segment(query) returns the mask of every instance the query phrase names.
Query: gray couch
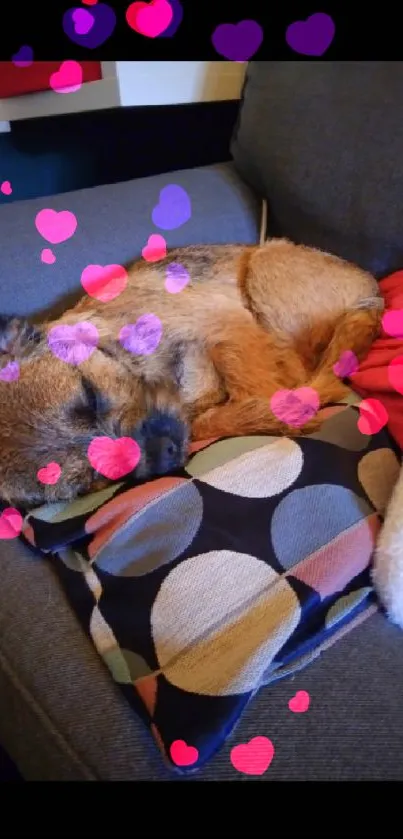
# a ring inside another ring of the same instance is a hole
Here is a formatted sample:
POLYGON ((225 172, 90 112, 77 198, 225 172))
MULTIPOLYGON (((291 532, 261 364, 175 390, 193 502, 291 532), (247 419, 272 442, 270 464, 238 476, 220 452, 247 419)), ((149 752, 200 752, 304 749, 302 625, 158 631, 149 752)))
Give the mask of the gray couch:
MULTIPOLYGON (((386 151, 386 117, 394 129, 392 149, 403 149, 401 109, 392 98, 403 98, 402 67, 387 69, 384 62, 356 62, 349 68, 329 62, 251 63, 232 149, 235 163, 185 171, 0 207, 0 312, 41 316, 44 311, 59 312, 80 293, 80 272, 86 263, 121 263, 138 256, 152 231, 151 213, 162 187, 172 182, 184 186, 192 200, 192 218, 186 225, 166 234, 168 245, 258 241, 262 197, 269 198, 269 232, 327 248, 367 266, 380 275, 403 265, 402 211, 384 216, 391 191, 396 203, 402 173, 391 167, 386 151), (41 264, 40 253, 45 244, 33 225, 36 213, 44 207, 73 210, 79 221, 74 238, 53 248, 58 258, 53 266, 41 264), (386 76, 394 90, 384 95, 386 76), (364 138, 367 169, 362 164, 364 138)), ((149 734, 124 699, 73 614, 49 560, 40 559, 17 541, 0 542, 0 739, 27 780, 173 780, 149 734)), ((236 744, 259 734, 269 736, 276 745, 276 758, 260 780, 403 780, 403 707, 403 636, 379 611, 298 674, 260 692, 249 705, 236 731, 236 744), (297 690, 309 691, 312 703, 307 714, 290 714, 287 702, 297 690)), ((180 780, 249 780, 232 767, 229 756, 234 736, 200 773, 180 780)))

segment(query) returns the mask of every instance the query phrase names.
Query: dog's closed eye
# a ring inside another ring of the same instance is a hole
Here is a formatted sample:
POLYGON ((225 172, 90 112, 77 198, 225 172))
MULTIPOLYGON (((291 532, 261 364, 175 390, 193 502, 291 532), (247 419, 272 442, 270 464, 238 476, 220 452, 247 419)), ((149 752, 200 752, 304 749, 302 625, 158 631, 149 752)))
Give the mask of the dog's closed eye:
POLYGON ((108 397, 103 394, 90 380, 83 376, 81 381, 82 385, 82 391, 79 398, 70 408, 70 412, 76 418, 91 424, 104 417, 109 411, 111 406, 108 397))

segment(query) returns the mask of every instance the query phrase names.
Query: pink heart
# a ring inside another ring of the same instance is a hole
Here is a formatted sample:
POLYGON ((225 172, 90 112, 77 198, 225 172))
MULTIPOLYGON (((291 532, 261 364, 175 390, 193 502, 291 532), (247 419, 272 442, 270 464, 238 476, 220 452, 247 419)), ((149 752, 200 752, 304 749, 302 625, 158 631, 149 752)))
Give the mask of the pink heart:
POLYGON ((12 187, 10 181, 3 181, 0 187, 0 190, 3 194, 7 196, 11 195, 12 191, 12 187))
POLYGON ((333 367, 333 371, 335 375, 341 378, 346 378, 352 375, 358 369, 359 363, 357 357, 352 351, 348 350, 342 353, 338 361, 333 367))
POLYGON ((23 523, 23 518, 17 509, 13 508, 6 508, 0 515, 0 539, 12 539, 18 537, 21 532, 23 523))
POLYGON ((97 328, 90 322, 82 321, 75 324, 62 324, 52 327, 49 331, 47 338, 49 348, 56 357, 65 362, 76 366, 87 360, 92 354, 98 345, 99 335, 97 328))
POLYGON ((72 14, 72 19, 74 23, 75 32, 79 35, 85 35, 94 27, 95 20, 92 14, 86 10, 78 8, 72 14))
POLYGON ((56 257, 52 250, 47 248, 46 248, 42 250, 41 255, 41 261, 46 264, 52 264, 56 261, 56 257))
POLYGON ((67 60, 62 63, 58 71, 52 74, 49 81, 50 87, 56 92, 62 94, 73 93, 81 88, 83 77, 83 73, 81 65, 77 62, 73 60, 67 60))
POLYGON ((88 449, 88 458, 92 468, 100 474, 112 481, 117 480, 130 473, 136 466, 139 462, 141 457, 141 451, 138 445, 132 438, 124 437, 114 439, 106 437, 95 437, 91 442, 88 449))
POLYGON ((142 250, 142 257, 148 262, 156 262, 166 257, 167 251, 167 245, 164 237, 159 234, 151 234, 146 245, 142 250))
POLYGON ((295 713, 302 713, 308 710, 310 703, 310 698, 309 694, 305 691, 298 691, 289 701, 288 706, 291 711, 295 713))
POLYGON ((77 220, 75 214, 69 211, 62 211, 58 212, 51 209, 43 209, 36 215, 35 222, 35 226, 42 237, 52 244, 57 244, 67 240, 73 235, 77 227, 77 220))
POLYGON ((130 27, 137 32, 147 37, 155 38, 166 30, 171 22, 173 17, 173 10, 171 4, 165 0, 152 0, 152 2, 135 2, 130 5, 126 12, 126 20, 130 27))
POLYGON ((399 338, 403 337, 403 309, 396 309, 387 312, 383 315, 382 322, 382 326, 385 333, 389 336, 399 338))
POLYGON ((38 481, 44 484, 49 485, 53 485, 57 483, 60 477, 61 473, 61 468, 59 464, 55 462, 51 462, 44 467, 38 470, 37 475, 38 481))
POLYGON ((20 372, 19 363, 16 361, 9 361, 5 366, 5 367, 0 370, 0 380, 7 382, 15 381, 19 378, 20 372))
POLYGON ((116 298, 125 290, 128 280, 128 275, 125 269, 120 265, 116 264, 112 264, 104 266, 94 264, 90 264, 83 271, 81 277, 81 284, 88 295, 102 302, 108 302, 116 298))
POLYGON ((197 748, 190 746, 183 740, 176 740, 171 744, 170 751, 172 761, 178 766, 190 766, 197 762, 199 755, 197 748))
POLYGON ((357 423, 358 428, 362 434, 369 435, 375 434, 383 428, 387 423, 389 418, 387 410, 379 400, 374 398, 370 398, 362 401, 359 405, 360 416, 357 423))
POLYGON ((273 759, 275 752, 273 744, 266 736, 258 736, 253 738, 247 743, 233 747, 230 754, 230 760, 235 769, 245 774, 252 775, 262 775, 270 765, 273 759))
POLYGON ((293 427, 300 427, 307 423, 317 412, 320 406, 320 400, 318 394, 313 388, 307 387, 302 387, 295 390, 290 390, 286 389, 277 391, 272 397, 270 401, 270 406, 274 415, 283 422, 293 427))

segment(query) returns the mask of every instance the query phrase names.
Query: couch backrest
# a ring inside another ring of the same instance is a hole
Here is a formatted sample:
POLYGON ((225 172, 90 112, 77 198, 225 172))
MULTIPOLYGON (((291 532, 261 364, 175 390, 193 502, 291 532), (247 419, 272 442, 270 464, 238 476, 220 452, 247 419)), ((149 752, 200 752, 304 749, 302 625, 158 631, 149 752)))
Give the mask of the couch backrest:
POLYGON ((244 88, 243 99, 231 149, 238 170, 245 180, 269 201, 269 235, 283 236, 333 252, 370 270, 379 278, 403 265, 403 62, 397 61, 339 61, 250 62, 244 88))

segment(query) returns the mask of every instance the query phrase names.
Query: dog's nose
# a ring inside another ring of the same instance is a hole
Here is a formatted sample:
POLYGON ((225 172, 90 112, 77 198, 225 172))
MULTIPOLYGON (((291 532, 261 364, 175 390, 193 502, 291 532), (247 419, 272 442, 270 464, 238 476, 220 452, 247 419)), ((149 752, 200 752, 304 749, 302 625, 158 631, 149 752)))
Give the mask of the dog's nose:
POLYGON ((180 452, 177 445, 173 442, 171 438, 166 436, 160 436, 148 441, 147 446, 147 452, 152 464, 153 471, 158 474, 162 474, 176 468, 180 465, 180 452))

